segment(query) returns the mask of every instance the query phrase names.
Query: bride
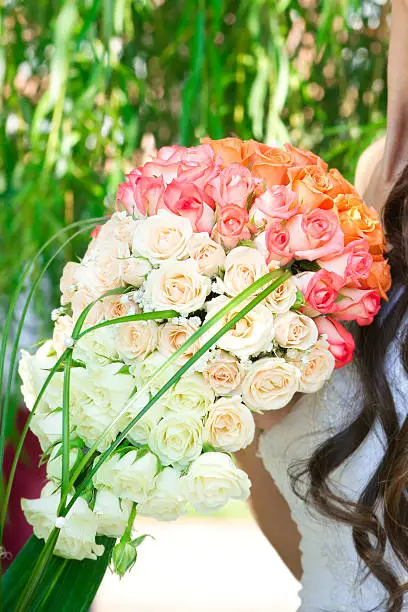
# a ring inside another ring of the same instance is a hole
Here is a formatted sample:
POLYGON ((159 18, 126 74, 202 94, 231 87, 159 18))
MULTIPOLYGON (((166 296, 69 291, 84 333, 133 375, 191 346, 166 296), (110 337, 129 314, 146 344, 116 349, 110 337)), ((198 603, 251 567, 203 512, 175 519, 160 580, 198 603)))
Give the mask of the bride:
POLYGON ((380 314, 371 326, 361 328, 356 336, 358 356, 354 363, 338 370, 324 389, 317 394, 301 396, 288 408, 259 417, 257 438, 252 446, 240 453, 239 460, 252 479, 252 506, 260 526, 285 563, 302 584, 302 612, 354 612, 374 609, 389 612, 408 610, 408 376, 408 318, 408 174, 408 87, 408 0, 393 0, 388 82, 388 123, 386 139, 376 143, 363 154, 357 167, 356 185, 367 203, 382 211, 390 249, 389 257, 393 278, 393 288, 380 314))

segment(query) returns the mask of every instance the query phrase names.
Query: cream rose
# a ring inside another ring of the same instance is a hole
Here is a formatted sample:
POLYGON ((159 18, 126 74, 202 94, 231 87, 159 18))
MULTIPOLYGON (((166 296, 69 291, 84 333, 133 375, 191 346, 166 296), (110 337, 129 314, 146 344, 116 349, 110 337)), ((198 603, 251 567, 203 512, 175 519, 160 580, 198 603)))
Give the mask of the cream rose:
POLYGON ((64 267, 62 276, 60 282, 61 300, 61 304, 66 304, 70 303, 73 295, 77 287, 77 281, 78 283, 77 274, 80 268, 80 264, 75 262, 68 262, 64 267))
POLYGON ((295 313, 290 311, 275 318, 275 337, 279 345, 286 348, 296 348, 302 350, 306 350, 316 343, 318 336, 318 330, 316 325, 312 319, 308 316, 295 313))
POLYGON ((288 279, 268 295, 265 299, 264 304, 275 314, 283 314, 289 311, 296 301, 297 293, 297 289, 293 279, 288 279))
POLYGON ((226 293, 230 296, 236 296, 268 272, 268 268, 262 254, 255 248, 239 246, 230 251, 226 257, 224 283, 226 293))
POLYGON ((135 287, 140 287, 143 283, 151 270, 152 266, 148 259, 143 257, 133 256, 125 258, 122 262, 121 273, 121 278, 125 283, 135 287))
MULTIPOLYGON (((78 498, 69 512, 62 527, 53 553, 61 557, 78 560, 89 559, 95 559, 104 553, 104 546, 96 544, 95 539, 97 528, 97 519, 83 498, 78 498)), ((60 492, 54 492, 55 486, 47 484, 44 488, 39 499, 21 499, 21 505, 27 521, 33 526, 34 534, 40 539, 46 540, 54 527, 60 500, 60 492)))
POLYGON ((207 276, 214 276, 219 270, 224 268, 226 255, 222 246, 209 237, 208 233, 204 232, 202 233, 195 233, 190 239, 188 245, 188 255, 197 262, 199 272, 207 276))
POLYGON ((175 520, 181 515, 185 513, 186 500, 181 492, 181 479, 179 473, 173 468, 167 467, 155 477, 155 487, 153 491, 143 503, 138 506, 138 512, 140 515, 149 516, 161 521, 170 521, 175 520))
POLYGON ((121 277, 122 273, 123 262, 131 255, 127 245, 117 240, 112 239, 111 241, 105 241, 93 250, 91 257, 84 259, 76 275, 77 276, 79 288, 84 288, 99 297, 101 295, 110 290, 123 286, 123 282, 121 277))
MULTIPOLYGON (((161 354, 167 358, 175 352, 199 329, 199 325, 193 323, 187 319, 179 319, 178 323, 172 323, 170 322, 160 326, 158 340, 158 349, 161 354)), ((184 352, 177 360, 180 363, 184 363, 190 359, 199 349, 201 345, 200 338, 184 352)))
MULTIPOLYGON (((165 415, 167 411, 166 406, 160 401, 154 404, 135 424, 132 429, 128 432, 127 437, 132 443, 145 445, 148 444, 149 437, 151 432, 158 423, 165 415)), ((148 402, 150 396, 146 396, 140 403, 139 407, 132 411, 131 415, 132 420, 148 402)))
POLYGON ((103 244, 111 242, 115 240, 125 244, 126 246, 131 247, 134 233, 136 229, 138 222, 124 212, 120 212, 118 213, 114 213, 112 216, 101 228, 95 242, 95 247, 103 247, 103 244))
POLYGON ((158 269, 152 271, 146 282, 146 295, 149 302, 156 310, 165 309, 173 309, 183 315, 186 315, 202 308, 211 289, 211 282, 209 278, 199 273, 197 264, 194 260, 190 259, 185 261, 168 263, 164 264, 158 269))
POLYGON ((114 455, 105 462, 93 477, 93 481, 96 488, 106 487, 115 495, 120 498, 129 499, 138 503, 145 501, 155 485, 154 478, 158 470, 158 463, 157 459, 153 454, 149 452, 138 458, 138 451, 134 450, 128 452, 121 457, 117 454, 114 455))
POLYGON ((300 381, 299 390, 304 393, 313 393, 319 390, 323 385, 331 376, 335 367, 335 358, 329 350, 327 342, 320 340, 307 351, 298 351, 294 350, 288 351, 287 359, 288 357, 296 364, 300 371, 300 381))
POLYGON ((132 249, 134 255, 140 255, 146 258, 153 264, 159 264, 170 260, 173 261, 183 259, 187 257, 187 246, 193 232, 191 222, 187 218, 176 215, 166 211, 160 210, 158 214, 147 218, 139 222, 134 233, 132 249))
POLYGON ((113 327, 104 327, 88 333, 78 340, 74 347, 73 356, 75 360, 81 361, 88 366, 97 365, 104 365, 118 359, 118 353, 115 340, 115 333, 113 327))
POLYGON ((149 446, 154 453, 158 456, 164 465, 177 464, 181 466, 185 466, 198 457, 202 450, 202 423, 200 418, 190 414, 175 414, 166 415, 151 432, 149 439, 149 446))
POLYGON ((214 357, 208 360, 203 370, 203 375, 205 380, 212 388, 216 395, 228 395, 235 391, 239 388, 243 378, 243 371, 237 358, 226 351, 220 350, 216 352, 214 357))
POLYGON ((253 363, 249 369, 242 384, 242 394, 245 404, 254 410, 258 410, 263 411, 279 409, 287 405, 299 388, 300 371, 294 364, 286 362, 283 358, 263 358, 253 363))
POLYGON ((142 361, 139 361, 130 366, 130 372, 135 380, 138 390, 144 387, 150 391, 152 395, 156 394, 173 375, 177 372, 178 368, 175 364, 168 366, 156 375, 155 374, 158 369, 162 367, 166 360, 166 359, 162 354, 157 351, 155 351, 142 361))
POLYGON ((72 338, 71 338, 74 326, 73 318, 67 315, 63 315, 58 317, 55 322, 53 333, 53 345, 59 358, 66 349, 72 342, 72 338))
POLYGON ((120 539, 126 530, 132 506, 132 502, 128 500, 120 499, 107 489, 97 490, 93 512, 97 520, 97 534, 120 539))
POLYGON ((104 313, 106 320, 111 320, 115 318, 132 315, 141 312, 141 310, 137 304, 133 300, 131 295, 127 294, 124 294, 119 296, 108 296, 104 298, 103 303, 104 313))
MULTIPOLYGON (((79 317, 88 305, 92 303, 99 295, 97 296, 86 289, 80 287, 74 294, 71 301, 72 313, 72 317, 75 323, 79 317)), ((87 327, 95 325, 102 321, 104 314, 104 309, 102 301, 97 301, 92 307, 87 315, 84 327, 87 327)))
POLYGON ((156 349, 158 340, 158 326, 154 320, 147 321, 134 321, 127 323, 121 323, 116 326, 116 344, 119 355, 125 362, 131 363, 135 360, 145 358, 156 349))
MULTIPOLYGON (((270 347, 274 334, 273 315, 267 307, 261 304, 259 304, 237 322, 233 328, 225 333, 217 342, 218 347, 234 354, 240 358, 245 359, 266 350, 270 347)), ((226 296, 220 296, 210 301, 207 305, 207 314, 206 321, 214 315, 226 304, 230 301, 226 296)), ((222 320, 211 328, 208 333, 208 338, 227 323, 243 308, 244 304, 240 304, 223 317, 222 320)))
POLYGON ((215 398, 214 390, 208 386, 202 374, 195 372, 190 374, 188 373, 182 376, 180 380, 174 386, 171 390, 166 399, 166 405, 171 412, 194 415, 200 417, 206 415, 215 398))
POLYGON ((187 499, 194 509, 203 514, 211 513, 220 509, 231 499, 237 499, 244 502, 249 496, 251 484, 246 473, 236 467, 229 455, 218 452, 209 452, 202 455, 192 463, 186 476, 182 477, 182 490, 187 499))
POLYGON ((234 452, 247 447, 253 441, 255 430, 255 423, 251 411, 241 401, 240 397, 219 398, 210 409, 205 425, 204 432, 204 441, 209 443, 218 450, 229 452, 234 452))

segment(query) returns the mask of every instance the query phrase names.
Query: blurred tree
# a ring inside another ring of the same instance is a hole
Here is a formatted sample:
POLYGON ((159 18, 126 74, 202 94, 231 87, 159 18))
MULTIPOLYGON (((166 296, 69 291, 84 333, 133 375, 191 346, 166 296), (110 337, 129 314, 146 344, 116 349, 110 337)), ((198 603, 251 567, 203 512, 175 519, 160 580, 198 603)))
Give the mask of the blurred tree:
MULTIPOLYGON (((315 150, 351 178, 359 153, 385 128, 385 84, 388 8, 383 0, 27 0, 23 2, 7 0, 1 9, 0 32, 0 198, 1 247, 0 258, 0 295, 6 300, 23 264, 59 227, 76 219, 100 215, 110 206, 116 186, 129 168, 138 164, 153 146, 173 142, 191 145, 206 133, 215 138, 235 134, 245 138, 253 137, 268 142, 289 140, 315 150)), ((57 291, 61 259, 50 269, 51 289, 57 291)))

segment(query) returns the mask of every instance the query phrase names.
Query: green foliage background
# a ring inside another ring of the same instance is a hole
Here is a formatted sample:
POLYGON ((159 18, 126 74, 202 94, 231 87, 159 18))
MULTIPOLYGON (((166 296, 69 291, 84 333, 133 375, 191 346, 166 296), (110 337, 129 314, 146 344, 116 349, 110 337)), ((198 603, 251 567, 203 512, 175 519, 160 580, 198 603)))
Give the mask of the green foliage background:
MULTIPOLYGON (((388 6, 384 0, 27 0, 22 2, 7 0, 1 9, 0 88, 0 295, 5 303, 24 262, 61 226, 77 219, 100 215, 111 205, 112 197, 125 172, 142 161, 152 146, 153 135, 157 146, 175 142, 190 145, 206 134, 215 138, 233 134, 268 142, 289 140, 315 150, 351 179, 359 153, 384 130, 386 98, 385 87, 388 6)), ((57 289, 62 260, 57 261, 50 274, 51 295, 57 289)), ((74 257, 71 249, 65 256, 74 257)))

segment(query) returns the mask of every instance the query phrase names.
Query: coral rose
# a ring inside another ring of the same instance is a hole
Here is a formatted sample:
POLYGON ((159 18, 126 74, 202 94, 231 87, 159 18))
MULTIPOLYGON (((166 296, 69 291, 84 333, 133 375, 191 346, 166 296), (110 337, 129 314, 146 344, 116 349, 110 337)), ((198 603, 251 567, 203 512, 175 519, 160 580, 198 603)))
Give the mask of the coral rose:
POLYGON ((249 228, 248 230, 249 217, 248 213, 243 207, 232 204, 226 206, 220 207, 218 211, 218 220, 213 232, 212 237, 223 245, 227 249, 231 249, 237 245, 240 240, 248 240, 251 236, 249 228))
POLYGON ((303 215, 296 215, 287 221, 286 229, 290 234, 289 247, 294 254, 296 258, 313 261, 319 258, 325 258, 340 253, 344 248, 344 235, 340 227, 337 216, 333 211, 320 209, 315 209, 303 215))
POLYGON ((341 291, 341 300, 337 302, 336 312, 332 315, 339 320, 356 320, 357 324, 361 326, 368 325, 372 323, 374 316, 379 312, 381 297, 379 291, 375 290, 364 290, 353 288, 343 288, 341 291))
POLYGON ((194 231, 203 232, 210 232, 214 224, 214 214, 213 210, 214 204, 211 198, 201 189, 193 183, 189 183, 178 180, 173 180, 167 187, 164 193, 163 199, 165 207, 172 213, 188 218, 191 222, 194 231))
POLYGON ((331 313, 335 306, 335 302, 338 296, 339 291, 344 284, 343 278, 334 272, 330 272, 324 269, 322 269, 317 272, 306 272, 295 276, 294 281, 299 290, 303 293, 308 306, 314 310, 323 314, 331 313))
POLYGON ((329 349, 336 361, 335 368, 337 369, 342 367, 351 361, 352 361, 355 348, 355 342, 353 337, 344 327, 341 323, 329 317, 316 317, 314 321, 318 329, 320 335, 324 335, 329 345, 329 349))

